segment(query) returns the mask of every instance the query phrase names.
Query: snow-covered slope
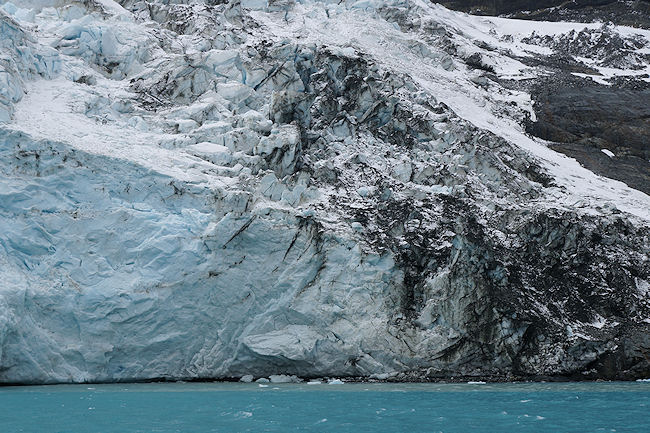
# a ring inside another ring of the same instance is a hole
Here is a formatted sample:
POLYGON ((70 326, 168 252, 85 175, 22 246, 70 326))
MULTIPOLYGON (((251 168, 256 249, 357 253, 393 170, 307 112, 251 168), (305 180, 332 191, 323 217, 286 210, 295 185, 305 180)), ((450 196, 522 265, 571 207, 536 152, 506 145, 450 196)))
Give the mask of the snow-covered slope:
MULTIPOLYGON (((0 5, 0 346, 0 381, 26 383, 181 378, 225 378, 282 373, 303 376, 364 376, 427 379, 446 376, 527 376, 634 377, 648 372, 650 313, 648 252, 650 197, 622 183, 598 176, 524 132, 523 122, 535 116, 528 93, 506 89, 471 65, 478 62, 501 78, 524 79, 544 74, 543 68, 525 66, 519 59, 549 48, 531 38, 583 29, 584 25, 566 23, 542 24, 468 16, 422 1, 300 2, 287 0, 197 1, 28 0, 0 5)), ((649 33, 617 26, 616 32, 648 44, 649 33)))

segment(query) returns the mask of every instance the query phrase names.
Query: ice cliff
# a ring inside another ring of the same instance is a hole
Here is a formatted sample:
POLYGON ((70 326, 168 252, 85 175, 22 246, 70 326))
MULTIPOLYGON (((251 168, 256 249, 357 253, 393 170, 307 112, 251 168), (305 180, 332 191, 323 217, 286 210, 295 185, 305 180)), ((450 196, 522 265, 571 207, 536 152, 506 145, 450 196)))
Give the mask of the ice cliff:
MULTIPOLYGON (((0 3, 0 383, 32 383, 257 377, 280 373, 305 377, 347 376, 426 380, 448 376, 631 378, 650 374, 650 197, 620 182, 596 175, 525 132, 525 123, 536 119, 529 93, 501 83, 534 80, 546 74, 544 67, 523 62, 548 52, 549 43, 598 24, 542 23, 469 16, 426 1, 157 0, 24 0, 0 3)), ((635 66, 607 64, 606 74, 639 75, 648 70, 649 31, 611 26, 622 39, 635 41, 635 66)))

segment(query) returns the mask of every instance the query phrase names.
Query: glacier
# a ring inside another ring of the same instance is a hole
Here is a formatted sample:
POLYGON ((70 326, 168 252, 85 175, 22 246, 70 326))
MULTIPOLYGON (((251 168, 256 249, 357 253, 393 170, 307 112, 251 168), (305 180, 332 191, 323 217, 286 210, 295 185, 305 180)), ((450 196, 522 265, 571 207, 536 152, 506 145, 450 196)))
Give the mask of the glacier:
MULTIPOLYGON (((650 375, 650 197, 622 183, 595 174, 526 133, 522 123, 535 117, 529 93, 504 86, 496 78, 526 81, 546 73, 519 61, 549 49, 530 35, 562 35, 598 24, 540 23, 465 15, 425 1, 159 0, 29 0, 0 3, 0 383, 41 383, 289 377, 380 377, 398 380, 431 380, 450 377, 529 378, 541 377, 636 378, 650 375), (493 74, 467 66, 477 61, 493 74)), ((650 31, 619 26, 611 30, 649 45, 650 31)), ((633 75, 650 69, 634 63, 633 75)))

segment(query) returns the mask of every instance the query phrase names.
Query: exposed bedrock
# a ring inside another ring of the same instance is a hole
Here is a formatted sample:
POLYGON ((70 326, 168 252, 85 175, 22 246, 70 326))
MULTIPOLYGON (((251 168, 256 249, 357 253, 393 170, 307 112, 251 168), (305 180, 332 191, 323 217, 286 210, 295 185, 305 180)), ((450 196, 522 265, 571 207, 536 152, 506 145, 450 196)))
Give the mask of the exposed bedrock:
POLYGON ((519 0, 512 1, 506 0, 453 0, 439 2, 447 7, 457 10, 482 15, 506 15, 514 18, 547 21, 567 21, 590 22, 600 21, 645 28, 650 28, 650 0, 636 0, 632 1, 620 0, 519 0))
POLYGON ((582 8, 606 5, 619 2, 616 0, 575 0, 571 1, 561 0, 541 0, 536 1, 526 0, 516 0, 512 1, 502 0, 458 0, 454 1, 441 2, 446 6, 452 8, 465 9, 463 10, 482 12, 488 14, 501 14, 525 11, 534 11, 547 8, 562 6, 568 8, 582 8))
POLYGON ((633 187, 650 194, 650 109, 647 103, 650 99, 650 86, 627 87, 618 85, 607 86, 589 81, 559 75, 547 80, 541 80, 534 85, 532 93, 535 100, 536 121, 529 124, 527 128, 532 134, 553 142, 555 148, 577 159, 586 167, 600 174, 623 181, 633 187), (604 149, 613 153, 614 158, 602 152, 604 149))
POLYGON ((650 61, 650 55, 643 49, 648 39, 640 36, 624 36, 613 30, 613 26, 605 24, 595 28, 584 28, 578 31, 573 30, 561 36, 534 34, 523 39, 526 43, 552 50, 552 54, 520 59, 528 65, 547 68, 550 75, 523 82, 508 82, 506 86, 525 87, 534 101, 535 120, 526 122, 526 128, 529 133, 550 141, 553 148, 577 159, 584 166, 597 173, 623 182, 646 193, 650 192, 650 156, 648 144, 650 140, 650 113, 647 102, 650 98, 650 87, 645 70, 650 61), (608 71, 619 70, 614 76, 608 76, 608 71))

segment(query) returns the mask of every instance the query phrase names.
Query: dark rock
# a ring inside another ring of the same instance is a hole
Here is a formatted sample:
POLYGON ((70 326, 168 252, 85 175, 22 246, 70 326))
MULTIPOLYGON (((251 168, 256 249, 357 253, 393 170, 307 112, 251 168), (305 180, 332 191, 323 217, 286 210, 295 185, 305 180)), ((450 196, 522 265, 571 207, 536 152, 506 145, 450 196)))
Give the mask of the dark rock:
POLYGON ((531 88, 537 120, 527 125, 527 131, 534 135, 553 142, 554 148, 577 159, 586 167, 600 174, 623 181, 634 188, 650 194, 650 104, 650 90, 645 84, 636 88, 601 85, 592 81, 568 76, 555 76, 550 78, 538 80, 531 88), (616 156, 611 158, 603 153, 602 148, 611 151, 616 156))
POLYGON ((501 0, 453 0, 439 2, 448 8, 480 15, 506 15, 514 18, 547 21, 567 21, 590 22, 600 21, 645 28, 650 28, 650 1, 646 0, 627 1, 617 0, 574 0, 570 1, 562 0, 517 0, 513 1, 501 0))

